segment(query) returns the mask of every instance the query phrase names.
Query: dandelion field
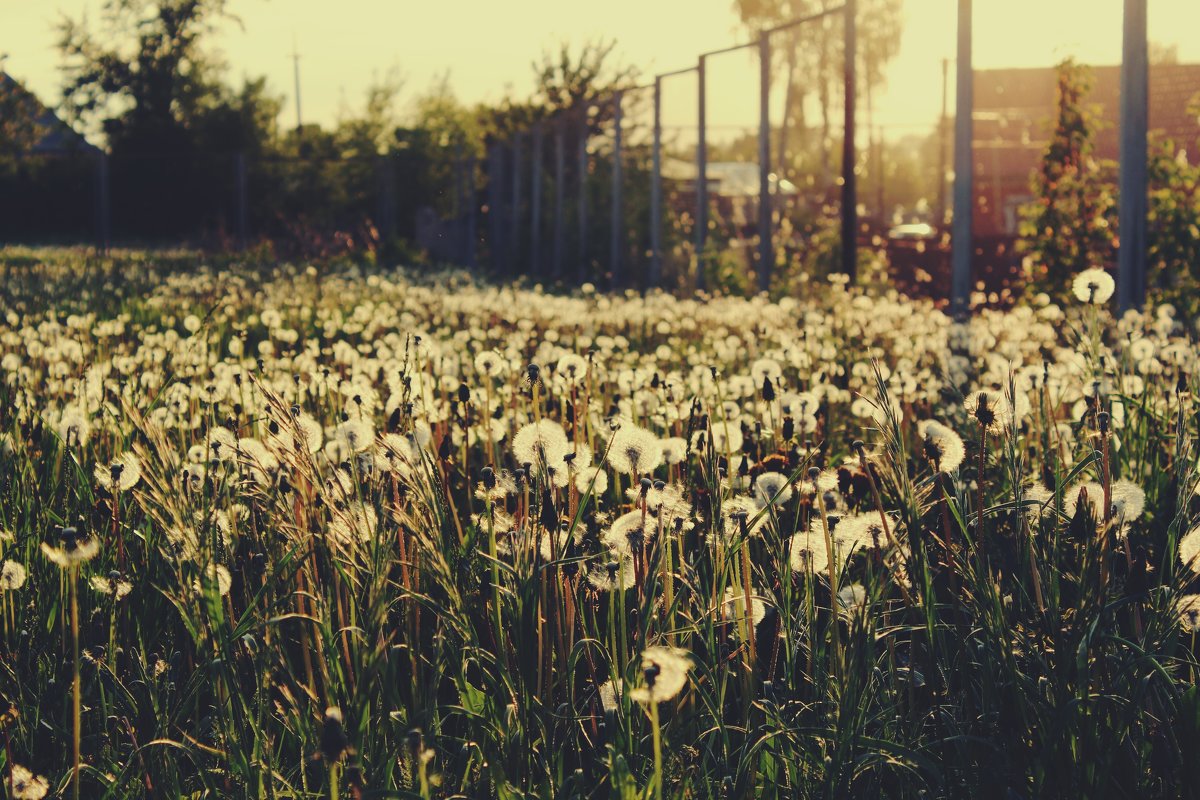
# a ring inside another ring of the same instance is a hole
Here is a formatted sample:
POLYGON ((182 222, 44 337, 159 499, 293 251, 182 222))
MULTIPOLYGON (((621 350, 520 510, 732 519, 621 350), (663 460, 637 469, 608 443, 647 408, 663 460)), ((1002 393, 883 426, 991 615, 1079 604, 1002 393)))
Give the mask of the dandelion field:
POLYGON ((424 276, 368 267, 171 268, 136 254, 103 261, 49 250, 0 264, 0 590, 0 712, 6 796, 145 797, 1189 797, 1200 787, 1200 705, 1196 636, 1200 626, 1200 413, 1195 326, 1166 306, 1115 320, 1105 304, 1108 276, 1082 275, 1069 307, 1041 300, 957 323, 927 303, 829 282, 802 299, 682 298, 496 286, 455 274, 424 276))

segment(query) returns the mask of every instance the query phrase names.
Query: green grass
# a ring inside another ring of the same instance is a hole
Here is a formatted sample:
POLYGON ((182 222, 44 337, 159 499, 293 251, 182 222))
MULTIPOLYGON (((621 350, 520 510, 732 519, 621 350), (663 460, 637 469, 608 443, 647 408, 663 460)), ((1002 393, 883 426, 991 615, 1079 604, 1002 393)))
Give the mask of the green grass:
POLYGON ((823 284, 798 301, 547 294, 479 283, 461 275, 418 276, 373 268, 239 267, 126 253, 103 261, 64 251, 21 251, 0 265, 7 316, 0 316, 0 511, 3 559, 25 567, 25 581, 1 593, 0 682, 5 790, 14 764, 46 778, 51 793, 89 797, 1180 797, 1198 792, 1200 732, 1192 568, 1181 561, 1179 543, 1197 522, 1197 356, 1189 328, 1165 312, 1115 322, 1102 307, 985 310, 961 328, 926 303, 823 284), (922 421, 939 420, 966 444, 962 464, 941 473, 922 421), (99 545, 95 556, 63 569, 42 548, 65 548, 63 528, 99 545), (78 586, 78 670, 72 633, 72 589, 78 586), (494 351, 498 374, 485 374, 480 354, 494 351))

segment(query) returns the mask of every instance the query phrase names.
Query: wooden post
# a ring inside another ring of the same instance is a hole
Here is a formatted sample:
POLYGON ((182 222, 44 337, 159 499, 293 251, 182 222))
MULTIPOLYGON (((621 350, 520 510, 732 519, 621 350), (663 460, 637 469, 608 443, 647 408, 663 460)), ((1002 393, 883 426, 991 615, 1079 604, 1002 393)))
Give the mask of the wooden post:
POLYGON ((958 0, 958 22, 956 96, 952 248, 951 312, 962 316, 969 312, 969 300, 973 246, 972 223, 974 206, 973 187, 973 140, 972 0, 958 0))
POLYGON ((1147 155, 1148 85, 1147 0, 1124 0, 1123 42, 1120 97, 1119 208, 1119 238, 1117 288, 1118 311, 1123 312, 1144 307, 1146 296, 1147 155))

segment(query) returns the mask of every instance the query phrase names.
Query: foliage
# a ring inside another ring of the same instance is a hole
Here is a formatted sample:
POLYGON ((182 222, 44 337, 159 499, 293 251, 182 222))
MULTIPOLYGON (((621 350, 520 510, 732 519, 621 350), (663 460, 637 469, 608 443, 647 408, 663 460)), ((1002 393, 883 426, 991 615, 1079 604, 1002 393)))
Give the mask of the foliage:
POLYGON ((1027 254, 1026 287, 1032 293, 1046 292, 1056 299, 1065 299, 1071 276, 1089 267, 1110 268, 1115 260, 1115 218, 1117 205, 1111 177, 1112 164, 1099 164, 1092 156, 1096 117, 1083 102, 1090 86, 1089 71, 1067 58, 1057 66, 1057 115, 1053 133, 1032 183, 1036 199, 1022 209, 1020 228, 1023 250, 1027 254))

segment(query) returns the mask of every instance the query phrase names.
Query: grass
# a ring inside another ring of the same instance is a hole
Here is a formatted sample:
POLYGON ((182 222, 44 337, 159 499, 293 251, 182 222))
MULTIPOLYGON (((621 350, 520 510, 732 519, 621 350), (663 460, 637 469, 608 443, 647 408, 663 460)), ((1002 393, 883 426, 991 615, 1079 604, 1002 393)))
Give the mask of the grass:
POLYGON ((956 324, 926 303, 829 284, 784 302, 579 293, 569 296, 380 269, 166 265, 136 253, 101 262, 63 251, 24 251, 2 267, 6 318, 0 320, 1 701, 5 787, 10 796, 40 796, 17 775, 43 776, 49 793, 115 797, 1174 797, 1195 794, 1200 728, 1192 527, 1198 522, 1196 359, 1192 332, 1166 308, 1116 321, 1099 305, 1019 307, 956 324))

